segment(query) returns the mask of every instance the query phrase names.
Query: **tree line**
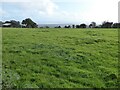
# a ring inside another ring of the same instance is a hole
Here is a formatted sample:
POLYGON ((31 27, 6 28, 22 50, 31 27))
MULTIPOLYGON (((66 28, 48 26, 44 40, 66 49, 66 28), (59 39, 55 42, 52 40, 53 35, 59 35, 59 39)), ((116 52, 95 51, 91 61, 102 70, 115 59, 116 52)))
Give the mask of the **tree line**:
POLYGON ((24 19, 26 20, 22 20, 21 24, 19 21, 12 20, 3 22, 1 20, 0 22, 0 26, 3 27, 7 27, 20 28, 37 28, 38 27, 37 23, 36 23, 29 18, 24 19))
MULTIPOLYGON (((21 28, 39 28, 37 24, 38 23, 35 23, 32 19, 28 18, 24 19, 26 20, 22 20, 21 24, 19 21, 12 20, 3 22, 1 20, 0 22, 0 27, 6 27, 21 28)), ((87 25, 84 23, 78 25, 72 24, 74 25, 66 25, 63 27, 59 26, 53 27, 55 28, 120 28, 120 23, 116 23, 105 21, 100 25, 97 25, 96 22, 92 22, 88 25, 87 25)), ((39 27, 42 28, 51 28, 48 26, 44 27, 39 27)))

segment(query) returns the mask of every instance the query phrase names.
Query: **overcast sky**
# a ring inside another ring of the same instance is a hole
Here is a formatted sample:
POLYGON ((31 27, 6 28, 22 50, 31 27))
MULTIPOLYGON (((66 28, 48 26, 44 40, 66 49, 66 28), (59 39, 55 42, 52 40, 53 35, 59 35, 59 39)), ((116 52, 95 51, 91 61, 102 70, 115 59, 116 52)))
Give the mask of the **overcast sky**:
POLYGON ((26 18, 30 18, 34 21, 41 24, 53 24, 57 23, 58 24, 67 23, 71 24, 74 23, 78 24, 79 23, 85 23, 89 24, 90 22, 94 21, 98 23, 102 23, 103 21, 107 21, 118 22, 118 1, 120 0, 0 0, 0 16, 2 20, 2 21, 9 20, 17 20, 21 21, 26 18))

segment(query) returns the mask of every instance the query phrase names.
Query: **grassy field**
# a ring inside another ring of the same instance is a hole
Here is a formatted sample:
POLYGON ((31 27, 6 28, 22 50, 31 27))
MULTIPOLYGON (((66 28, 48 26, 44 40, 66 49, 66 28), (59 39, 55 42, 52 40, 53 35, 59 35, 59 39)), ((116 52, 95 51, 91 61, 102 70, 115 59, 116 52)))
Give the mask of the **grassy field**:
POLYGON ((3 88, 102 88, 113 87, 113 88, 117 87, 118 71, 118 33, 117 29, 27 29, 3 28, 2 32, 3 38, 2 40, 3 44, 2 48, 3 58, 2 62, 3 72, 3 88))

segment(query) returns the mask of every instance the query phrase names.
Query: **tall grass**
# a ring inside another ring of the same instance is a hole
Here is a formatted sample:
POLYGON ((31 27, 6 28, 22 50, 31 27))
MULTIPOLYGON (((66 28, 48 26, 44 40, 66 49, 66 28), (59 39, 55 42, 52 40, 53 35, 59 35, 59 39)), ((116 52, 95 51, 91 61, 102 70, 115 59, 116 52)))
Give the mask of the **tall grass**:
POLYGON ((3 88, 113 88, 117 88, 118 70, 118 31, 115 29, 26 29, 28 28, 24 29, 3 28, 2 32, 3 36, 3 51, 2 49, 3 55, 3 62, 2 60, 3 68, 3 88))

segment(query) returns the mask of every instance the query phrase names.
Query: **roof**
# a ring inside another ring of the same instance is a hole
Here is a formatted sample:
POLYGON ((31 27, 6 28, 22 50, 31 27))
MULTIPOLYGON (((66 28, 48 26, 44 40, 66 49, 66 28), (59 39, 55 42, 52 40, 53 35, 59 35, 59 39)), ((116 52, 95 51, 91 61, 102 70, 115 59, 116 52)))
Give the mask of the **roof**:
POLYGON ((11 23, 5 23, 2 25, 6 26, 11 25, 11 23))

